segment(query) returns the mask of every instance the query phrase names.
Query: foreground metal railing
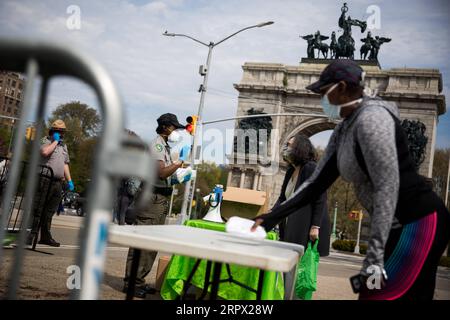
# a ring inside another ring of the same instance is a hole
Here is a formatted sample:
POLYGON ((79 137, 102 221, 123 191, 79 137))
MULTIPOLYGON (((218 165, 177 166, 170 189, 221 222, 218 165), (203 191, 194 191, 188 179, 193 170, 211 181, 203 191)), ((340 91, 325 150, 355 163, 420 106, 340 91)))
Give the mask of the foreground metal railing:
MULTIPOLYGON (((10 217, 7 217, 6 226, 7 233, 14 234, 19 233, 24 228, 31 232, 31 226, 25 225, 23 217, 23 207, 25 192, 25 187, 27 183, 26 174, 28 164, 26 161, 22 161, 20 171, 17 191, 13 197, 11 208, 9 212, 4 212, 10 217)), ((40 217, 37 226, 37 232, 39 233, 41 226, 41 218, 48 205, 49 195, 52 186, 54 182, 53 176, 54 178, 53 170, 49 167, 41 164, 38 168, 38 184, 40 189, 33 201, 34 206, 33 210, 33 214, 40 217)), ((3 196, 3 192, 8 182, 8 169, 10 166, 10 159, 6 157, 0 157, 0 163, 4 165, 0 170, 0 203, 3 196)), ((31 249, 35 250, 38 238, 37 234, 32 240, 32 245, 31 249)))
MULTIPOLYGON (((12 199, 18 186, 21 156, 24 152, 25 142, 26 121, 34 117, 37 123, 36 136, 42 137, 46 111, 46 101, 49 82, 54 76, 70 76, 83 81, 93 89, 97 96, 102 120, 102 130, 96 150, 92 172, 92 179, 87 200, 87 211, 83 226, 80 232, 80 247, 76 263, 81 269, 81 290, 75 290, 71 298, 86 299, 96 299, 99 295, 99 286, 102 280, 108 229, 112 216, 113 199, 118 178, 133 176, 144 180, 144 186, 141 203, 145 203, 151 192, 150 187, 153 177, 154 164, 143 142, 134 140, 124 134, 124 117, 117 91, 110 77, 98 63, 78 50, 57 44, 38 42, 30 40, 16 40, 0 39, 0 69, 24 73, 26 81, 21 116, 14 139, 13 155, 8 176, 8 182, 3 194, 0 224, 0 244, 2 244, 5 234, 7 221, 12 199), (38 77, 42 78, 36 108, 33 108, 33 95, 38 85, 38 77)), ((27 183, 25 190, 23 218, 25 225, 29 224, 37 182, 37 171, 40 160, 39 139, 32 142, 30 164, 27 175, 27 183)), ((15 299, 19 283, 26 237, 26 228, 21 228, 11 268, 6 298, 15 299)), ((3 247, 0 245, 0 269, 3 261, 3 247)))

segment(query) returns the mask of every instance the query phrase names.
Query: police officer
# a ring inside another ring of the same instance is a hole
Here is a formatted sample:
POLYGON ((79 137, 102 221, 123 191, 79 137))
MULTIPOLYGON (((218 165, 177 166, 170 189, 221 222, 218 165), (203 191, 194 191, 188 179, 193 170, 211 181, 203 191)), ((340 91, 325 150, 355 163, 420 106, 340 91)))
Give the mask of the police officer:
MULTIPOLYGON (((158 126, 156 131, 158 135, 150 144, 150 150, 153 158, 157 160, 158 172, 158 176, 153 186, 153 193, 150 201, 145 209, 137 209, 135 225, 153 225, 164 224, 166 216, 168 212, 169 202, 168 198, 171 194, 173 189, 170 182, 171 176, 175 171, 183 165, 183 161, 172 161, 170 147, 168 142, 178 142, 181 137, 177 130, 185 129, 185 126, 181 125, 175 115, 170 113, 167 113, 160 116, 157 120, 158 126)), ((154 293, 156 290, 145 283, 145 278, 151 270, 157 254, 157 252, 142 251, 137 272, 136 285, 134 295, 140 298, 144 298, 147 293, 154 293)), ((130 248, 127 259, 123 292, 127 292, 129 276, 130 276, 133 256, 133 249, 130 248)))
POLYGON ((41 147, 40 151, 43 164, 49 167, 53 170, 53 180, 45 179, 40 178, 40 186, 37 196, 31 232, 27 242, 30 245, 38 232, 40 222, 40 239, 39 243, 56 247, 61 245, 53 239, 50 230, 53 216, 62 200, 63 186, 66 180, 69 191, 74 191, 74 184, 71 178, 69 166, 69 155, 67 145, 63 143, 64 134, 66 130, 66 126, 63 120, 57 120, 52 123, 48 136, 43 138, 41 142, 41 147), (45 193, 49 191, 47 203, 45 200, 45 193))

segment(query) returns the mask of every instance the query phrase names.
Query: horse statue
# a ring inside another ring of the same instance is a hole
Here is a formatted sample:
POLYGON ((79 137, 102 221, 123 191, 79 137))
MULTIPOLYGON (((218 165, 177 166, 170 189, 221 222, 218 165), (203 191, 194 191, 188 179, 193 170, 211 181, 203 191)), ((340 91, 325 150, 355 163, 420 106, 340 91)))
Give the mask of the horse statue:
POLYGON ((388 38, 376 36, 375 39, 372 40, 372 48, 370 53, 369 60, 378 60, 378 55, 380 47, 383 43, 390 42, 391 40, 392 39, 388 38))
POLYGON ((308 44, 307 51, 308 58, 316 58, 314 50, 317 49, 318 51, 317 58, 320 58, 320 52, 324 56, 322 57, 326 59, 328 55, 329 46, 321 41, 326 40, 330 37, 321 35, 319 30, 314 35, 310 34, 305 36, 300 36, 302 39, 306 40, 308 44))
POLYGON ((338 44, 336 38, 336 33, 333 31, 331 35, 331 42, 329 47, 330 51, 330 58, 332 58, 332 59, 336 57, 336 55, 338 44))
POLYGON ((326 59, 328 55, 329 46, 321 41, 326 40, 330 37, 326 36, 324 36, 320 34, 320 31, 317 31, 314 36, 314 48, 317 49, 318 49, 318 58, 320 55, 320 51, 325 59, 326 59))
POLYGON ((339 27, 343 29, 343 35, 339 37, 338 41, 338 45, 336 54, 336 58, 344 57, 353 59, 354 57, 355 44, 354 40, 351 35, 351 28, 354 26, 360 27, 362 33, 366 31, 367 26, 367 22, 353 19, 349 16, 345 19, 345 15, 348 10, 347 4, 345 2, 341 10, 341 15, 338 22, 339 27))
POLYGON ((310 58, 314 59, 315 58, 314 53, 314 36, 312 35, 308 35, 306 36, 299 36, 303 39, 307 41, 307 57, 310 58))
POLYGON ((370 31, 367 34, 366 38, 361 39, 361 40, 364 44, 361 46, 360 51, 360 56, 361 60, 365 60, 367 56, 372 49, 372 43, 374 39, 373 38, 370 31))

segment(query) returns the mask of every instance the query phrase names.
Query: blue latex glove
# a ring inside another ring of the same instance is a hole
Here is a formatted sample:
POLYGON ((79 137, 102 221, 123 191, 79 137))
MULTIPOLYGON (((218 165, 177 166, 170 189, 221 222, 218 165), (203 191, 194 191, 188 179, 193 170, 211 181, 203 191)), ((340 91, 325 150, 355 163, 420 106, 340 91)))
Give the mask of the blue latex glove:
POLYGON ((58 142, 58 144, 61 140, 61 136, 60 133, 56 132, 54 132, 53 135, 53 140, 58 142))
POLYGON ((68 185, 69 191, 74 191, 75 187, 74 188, 74 184, 72 180, 70 180, 69 182, 68 180, 68 185))
POLYGON ((190 150, 190 146, 188 145, 186 145, 182 147, 180 151, 179 158, 180 161, 187 161, 189 156, 190 150))
POLYGON ((187 174, 184 178, 182 183, 186 182, 190 180, 192 175, 190 172, 189 174, 187 174))

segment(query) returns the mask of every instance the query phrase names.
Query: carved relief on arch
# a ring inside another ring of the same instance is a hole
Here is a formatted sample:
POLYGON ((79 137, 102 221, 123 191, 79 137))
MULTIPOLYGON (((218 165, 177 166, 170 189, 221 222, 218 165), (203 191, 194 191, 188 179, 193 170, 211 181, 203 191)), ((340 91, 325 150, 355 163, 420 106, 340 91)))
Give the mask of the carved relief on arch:
POLYGON ((281 141, 285 141, 283 140, 294 130, 301 125, 306 122, 311 118, 307 118, 303 116, 288 116, 290 117, 285 117, 284 120, 283 129, 281 133, 281 141))

